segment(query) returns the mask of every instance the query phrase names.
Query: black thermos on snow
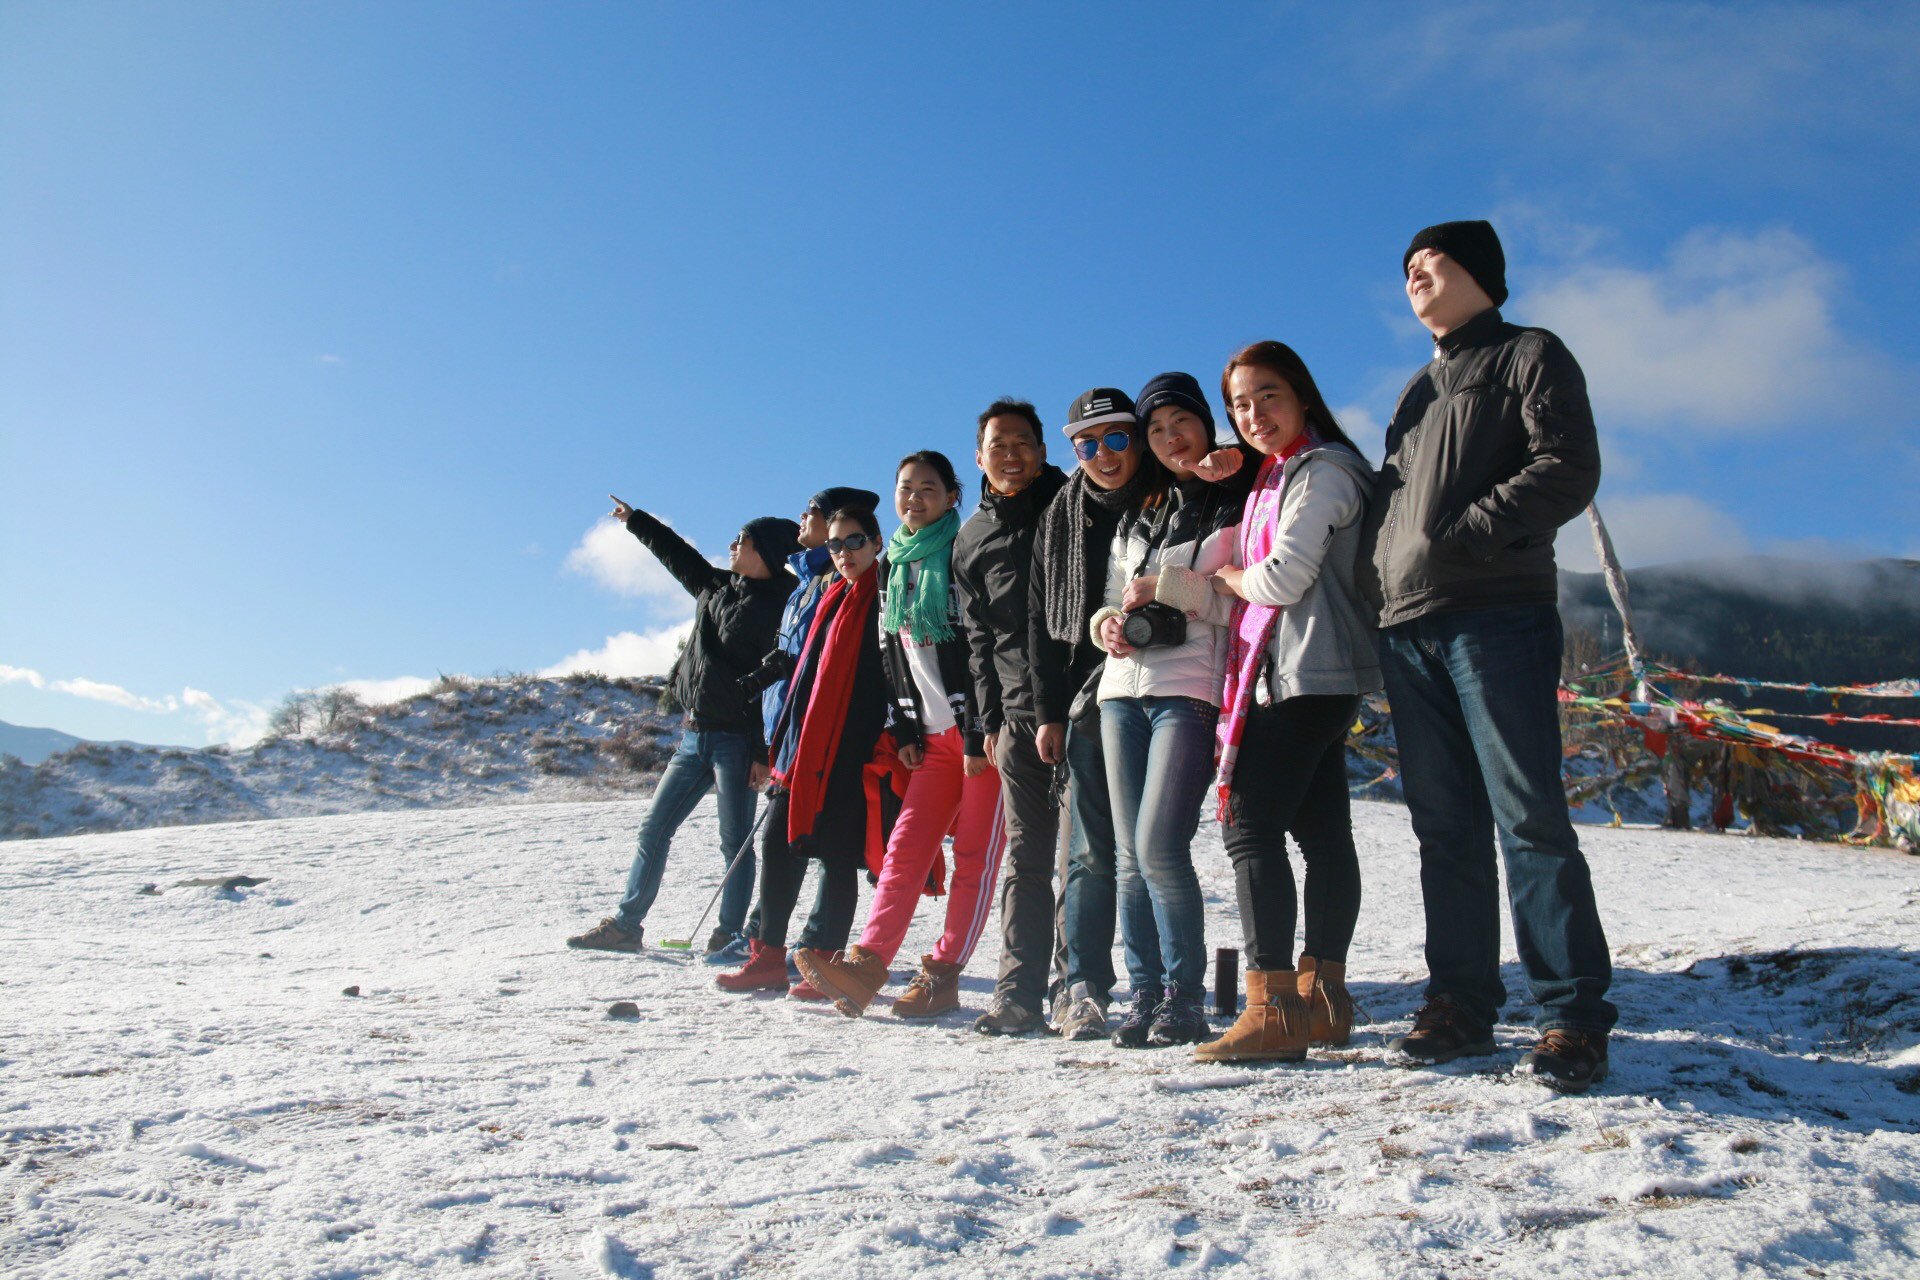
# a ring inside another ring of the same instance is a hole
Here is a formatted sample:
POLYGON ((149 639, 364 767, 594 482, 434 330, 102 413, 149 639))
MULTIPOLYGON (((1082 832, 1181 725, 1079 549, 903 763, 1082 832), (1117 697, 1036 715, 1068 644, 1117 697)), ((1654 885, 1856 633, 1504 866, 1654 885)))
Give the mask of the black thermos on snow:
POLYGON ((1238 951, 1234 948, 1216 948, 1215 960, 1214 999, 1216 1013, 1224 1017, 1236 1017, 1239 1010, 1238 951))

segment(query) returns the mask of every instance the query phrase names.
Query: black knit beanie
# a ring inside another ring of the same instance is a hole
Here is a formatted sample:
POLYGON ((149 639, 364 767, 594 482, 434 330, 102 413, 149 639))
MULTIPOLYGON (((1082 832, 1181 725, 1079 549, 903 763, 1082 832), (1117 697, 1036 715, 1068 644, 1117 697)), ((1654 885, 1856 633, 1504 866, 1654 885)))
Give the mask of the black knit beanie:
POLYGON ((877 510, 880 499, 876 493, 855 487, 843 486, 834 486, 821 491, 809 501, 809 508, 827 517, 844 508, 858 508, 871 512, 877 510))
POLYGON ((778 573, 789 557, 800 550, 799 527, 795 521, 781 517, 765 516, 751 521, 744 526, 743 533, 752 543, 769 569, 778 573))
POLYGON ((1211 441, 1216 431, 1215 420, 1201 387, 1194 377, 1183 372, 1168 372, 1156 376, 1145 385, 1136 399, 1136 413, 1143 424, 1148 422, 1156 409, 1165 405, 1173 404, 1191 411, 1205 423, 1211 441))
POLYGON ((1411 258, 1422 249, 1435 249, 1457 262, 1480 286, 1496 306, 1503 305, 1508 297, 1504 252, 1494 228, 1485 219, 1447 222, 1428 227, 1416 234, 1403 257, 1403 278, 1408 272, 1411 258))

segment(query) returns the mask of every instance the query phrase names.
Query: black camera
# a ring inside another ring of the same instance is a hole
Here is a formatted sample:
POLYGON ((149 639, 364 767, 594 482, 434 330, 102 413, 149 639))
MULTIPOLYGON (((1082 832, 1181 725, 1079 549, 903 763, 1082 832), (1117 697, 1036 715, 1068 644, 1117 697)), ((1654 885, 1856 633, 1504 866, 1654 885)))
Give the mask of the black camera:
POLYGON ((1183 644, 1187 637, 1187 618, 1181 611, 1156 601, 1124 614, 1122 624, 1122 634, 1125 641, 1135 649, 1183 644))

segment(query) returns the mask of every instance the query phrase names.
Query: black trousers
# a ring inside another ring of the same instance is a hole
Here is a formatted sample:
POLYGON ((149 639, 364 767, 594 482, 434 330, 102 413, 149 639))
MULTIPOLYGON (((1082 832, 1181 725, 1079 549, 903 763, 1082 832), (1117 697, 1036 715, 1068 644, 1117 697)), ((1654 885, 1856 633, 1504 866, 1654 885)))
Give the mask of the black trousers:
MULTIPOLYGON (((794 947, 840 952, 847 946, 857 906, 859 870, 863 863, 864 812, 857 822, 849 822, 843 813, 822 813, 817 843, 821 871, 812 910, 794 947)), ((789 795, 782 791, 771 798, 762 831, 760 893, 747 927, 747 935, 769 946, 786 946, 791 919, 803 885, 809 856, 794 852, 787 838, 789 795)))
POLYGON ((1353 839, 1346 769, 1346 740, 1360 703, 1357 695, 1306 695, 1250 710, 1234 772, 1230 803, 1233 824, 1223 829, 1223 844, 1233 864, 1249 969, 1292 969, 1297 905, 1295 883, 1284 840, 1291 833, 1305 861, 1305 933, 1303 953, 1325 961, 1345 963, 1361 901, 1361 878, 1353 839))

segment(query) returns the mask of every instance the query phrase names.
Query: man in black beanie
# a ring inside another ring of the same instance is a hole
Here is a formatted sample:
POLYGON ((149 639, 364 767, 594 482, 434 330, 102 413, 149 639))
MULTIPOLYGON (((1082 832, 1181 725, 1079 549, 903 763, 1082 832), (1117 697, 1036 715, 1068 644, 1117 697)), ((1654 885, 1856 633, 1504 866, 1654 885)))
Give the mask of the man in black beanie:
POLYGON ((1599 484, 1600 458, 1584 377, 1572 355, 1553 333, 1506 323, 1497 307, 1507 299, 1504 253, 1489 222, 1440 223, 1415 235, 1402 260, 1412 310, 1434 336, 1434 358, 1407 384, 1392 418, 1362 554, 1380 611, 1382 666, 1396 733, 1404 792, 1420 848, 1430 979, 1412 1030, 1388 1048, 1422 1065, 1493 1051, 1492 1029, 1507 995, 1499 977, 1498 831, 1518 949, 1539 1013, 1541 1036, 1515 1069, 1563 1092, 1580 1092, 1606 1074, 1608 1034, 1618 1015, 1608 999, 1610 955, 1562 786, 1557 694, 1562 645, 1553 544, 1556 529, 1583 512, 1599 484))
MULTIPOLYGON (((722 865, 732 861, 751 835, 756 802, 753 781, 766 768, 767 748, 755 696, 742 687, 742 678, 755 669, 773 647, 782 606, 795 583, 781 562, 799 547, 799 527, 794 521, 772 516, 751 520, 731 542, 729 568, 718 568, 665 522, 616 498, 613 513, 696 600, 691 633, 669 676, 669 686, 686 719, 682 737, 654 791, 623 896, 613 916, 567 942, 575 949, 634 951, 642 949, 644 919, 657 895, 673 836, 709 788, 717 791, 722 865)), ((727 877, 721 895, 718 925, 706 944, 709 954, 722 950, 741 934, 752 894, 755 866, 749 853, 727 877)))

